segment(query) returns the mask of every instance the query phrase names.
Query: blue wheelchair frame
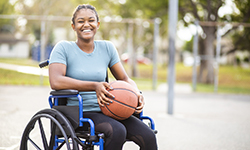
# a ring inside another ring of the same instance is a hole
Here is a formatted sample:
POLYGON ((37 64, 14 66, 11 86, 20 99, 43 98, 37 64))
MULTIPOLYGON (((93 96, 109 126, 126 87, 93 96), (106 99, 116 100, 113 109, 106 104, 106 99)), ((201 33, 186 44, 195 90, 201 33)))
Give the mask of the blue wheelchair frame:
MULTIPOLYGON (((58 106, 59 97, 60 98, 66 98, 73 97, 77 97, 79 101, 79 127, 81 127, 83 126, 83 122, 85 122, 89 123, 90 127, 90 136, 95 136, 95 125, 93 121, 91 119, 87 118, 83 118, 83 100, 79 93, 75 90, 78 94, 68 95, 50 95, 49 98, 49 102, 51 109, 54 106, 58 106), (53 101, 54 99, 54 103, 53 101)), ((153 119, 147 116, 143 116, 143 115, 142 111, 139 115, 139 119, 142 120, 146 119, 150 121, 150 127, 156 134, 155 125, 153 119)), ((102 137, 104 136, 99 135, 99 137, 101 137, 98 142, 92 141, 91 145, 98 145, 100 149, 101 150, 105 149, 104 148, 104 139, 102 137)), ((58 145, 58 143, 61 143, 65 140, 59 139, 56 136, 55 145, 55 149, 58 145)), ((86 141, 80 141, 84 143, 86 141)))
MULTIPOLYGON (((77 97, 79 101, 79 127, 83 127, 83 122, 85 122, 89 123, 90 127, 90 136, 95 136, 95 125, 93 121, 91 119, 87 118, 83 118, 83 100, 79 93, 78 95, 50 95, 49 98, 49 102, 51 109, 54 106, 58 106, 58 99, 61 98, 77 97), (54 102, 53 104, 53 100, 54 98, 54 102)), ((97 142, 92 141, 91 145, 97 145, 101 148, 99 149, 102 150, 104 149, 104 142, 103 138, 99 138, 99 141, 97 142)), ((56 136, 55 138, 55 148, 57 148, 58 144, 59 143, 61 143, 65 140, 61 139, 58 139, 56 136)), ((99 137, 104 137, 101 135, 99 135, 99 137)), ((86 141, 80 141, 84 143, 86 141)))

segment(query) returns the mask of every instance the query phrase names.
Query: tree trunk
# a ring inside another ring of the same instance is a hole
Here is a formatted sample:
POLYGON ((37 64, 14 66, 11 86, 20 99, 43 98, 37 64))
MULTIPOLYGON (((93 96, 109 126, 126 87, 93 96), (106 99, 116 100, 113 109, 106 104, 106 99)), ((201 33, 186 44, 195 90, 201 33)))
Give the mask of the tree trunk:
POLYGON ((210 84, 214 82, 214 70, 213 66, 214 58, 214 43, 213 45, 215 38, 215 32, 216 28, 215 27, 211 27, 207 26, 209 27, 203 27, 203 30, 206 35, 206 37, 204 40, 204 49, 202 50, 204 55, 203 55, 200 67, 199 76, 199 81, 202 83, 206 83, 210 84))

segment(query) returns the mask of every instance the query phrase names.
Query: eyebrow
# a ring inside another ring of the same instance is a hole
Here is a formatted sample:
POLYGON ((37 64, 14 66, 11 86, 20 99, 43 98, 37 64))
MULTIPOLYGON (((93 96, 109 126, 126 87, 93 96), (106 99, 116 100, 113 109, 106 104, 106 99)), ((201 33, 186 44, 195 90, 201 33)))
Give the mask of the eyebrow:
MULTIPOLYGON (((85 18, 77 18, 77 20, 80 20, 85 18)), ((94 17, 89 17, 89 19, 95 18, 94 19, 96 18, 94 17)))

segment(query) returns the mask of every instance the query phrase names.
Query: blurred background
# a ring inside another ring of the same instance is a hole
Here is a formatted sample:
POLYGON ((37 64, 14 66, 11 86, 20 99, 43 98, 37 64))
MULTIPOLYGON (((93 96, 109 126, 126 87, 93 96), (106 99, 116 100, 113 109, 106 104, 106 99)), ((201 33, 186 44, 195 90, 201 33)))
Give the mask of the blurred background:
MULTIPOLYGON (((39 69, 38 63, 49 58, 51 51, 57 42, 64 40, 76 41, 75 34, 71 27, 71 17, 74 10, 79 4, 90 4, 96 7, 100 20, 100 28, 95 36, 95 40, 109 40, 113 42, 117 49, 123 64, 127 72, 137 84, 139 89, 143 91, 146 101, 144 112, 155 120, 158 132, 157 137, 160 149, 184 150, 188 149, 219 150, 230 150, 249 149, 250 132, 250 108, 250 10, 250 0, 179 0, 174 55, 174 67, 170 59, 170 32, 172 24, 169 8, 174 8, 168 3, 176 0, 159 0, 155 1, 149 0, 0 0, 0 129, 0 150, 14 150, 18 149, 22 133, 31 116, 43 108, 48 108, 47 98, 50 90, 47 68, 39 69), (176 95, 166 99, 168 76, 174 70, 174 91, 176 95), (173 114, 167 116, 167 107, 171 106, 170 100, 176 97, 173 114)), ((127 150, 135 149, 133 143, 125 148, 127 150)), ((111 81, 114 79, 109 75, 111 81)))
MULTIPOLYGON (((71 17, 74 10, 79 4, 90 4, 96 7, 101 23, 100 28, 96 36, 95 40, 110 40, 115 44, 124 65, 128 73, 137 83, 140 89, 145 90, 159 89, 167 80, 167 68, 169 63, 168 38, 168 14, 169 5, 168 0, 159 0, 155 2, 148 0, 141 1, 137 0, 52 0, 0 0, 0 85, 49 85, 48 77, 41 78, 33 73, 38 70, 30 71, 32 67, 37 67, 38 62, 42 60, 48 59, 50 53, 56 43, 61 40, 76 40, 75 34, 71 28, 71 17), (31 68, 22 69, 17 71, 10 66, 2 67, 7 64, 29 66, 31 68)), ((176 64, 175 68, 176 74, 176 83, 188 85, 190 91, 205 92, 232 93, 250 94, 250 4, 250 0, 242 0, 238 1, 234 0, 190 0, 188 1, 179 1, 175 58, 176 64)))

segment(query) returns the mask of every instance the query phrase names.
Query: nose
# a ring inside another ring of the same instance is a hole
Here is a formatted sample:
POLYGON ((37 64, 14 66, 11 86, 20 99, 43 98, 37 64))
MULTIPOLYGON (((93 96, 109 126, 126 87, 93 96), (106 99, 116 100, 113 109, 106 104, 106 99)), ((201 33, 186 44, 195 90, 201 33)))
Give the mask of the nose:
POLYGON ((90 22, 86 21, 85 22, 83 25, 84 27, 87 26, 87 27, 91 25, 88 23, 90 22))

